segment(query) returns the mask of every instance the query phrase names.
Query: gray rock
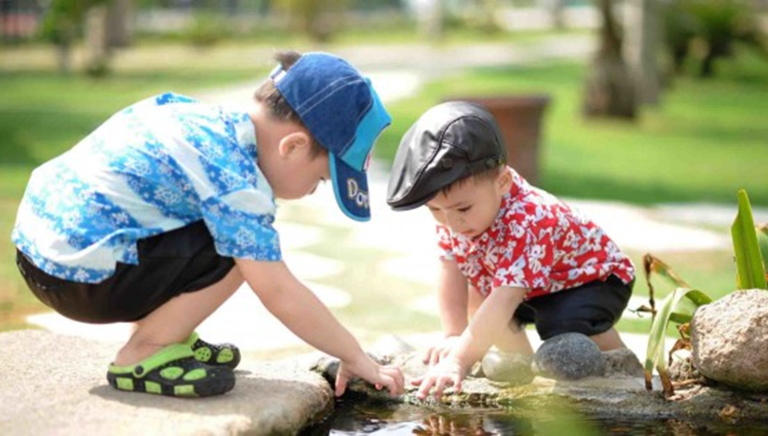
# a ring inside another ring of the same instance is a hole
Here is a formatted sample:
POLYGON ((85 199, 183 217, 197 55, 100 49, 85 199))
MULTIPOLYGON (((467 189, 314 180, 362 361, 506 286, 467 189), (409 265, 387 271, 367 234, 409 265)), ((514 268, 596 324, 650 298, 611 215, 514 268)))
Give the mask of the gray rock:
POLYGON ((121 344, 95 341, 34 330, 23 330, 0 333, 0 347, 3 351, 2 373, 0 377, 0 435, 79 434, 140 435, 263 434, 295 434, 318 417, 328 412, 333 405, 333 394, 323 377, 300 368, 290 361, 262 363, 251 361, 245 357, 236 371, 236 387, 222 396, 199 399, 182 399, 145 394, 120 392, 107 385, 106 368, 121 344))
POLYGON ((605 371, 604 375, 607 377, 620 376, 624 376, 643 377, 644 373, 644 369, 636 354, 631 350, 627 348, 618 348, 620 349, 611 350, 603 352, 605 364, 605 371))
POLYGON ((515 353, 510 353, 497 350, 488 351, 482 360, 481 366, 484 375, 490 380, 507 383, 513 386, 518 386, 530 383, 534 379, 534 375, 531 369, 532 356, 515 353))
POLYGON ((698 308, 694 314, 691 324, 691 340, 693 352, 693 361, 697 369, 706 377, 730 386, 751 391, 768 391, 768 291, 754 289, 734 292, 713 303, 698 308))
POLYGON ((406 354, 415 351, 414 347, 399 336, 390 334, 383 336, 376 341, 371 348, 371 354, 378 356, 392 356, 406 354))
POLYGON ((605 371, 605 363, 603 355, 596 344, 585 335, 577 333, 567 333, 550 338, 543 342, 535 354, 533 360, 533 368, 534 374, 556 379, 575 380, 590 376, 602 376, 605 371))

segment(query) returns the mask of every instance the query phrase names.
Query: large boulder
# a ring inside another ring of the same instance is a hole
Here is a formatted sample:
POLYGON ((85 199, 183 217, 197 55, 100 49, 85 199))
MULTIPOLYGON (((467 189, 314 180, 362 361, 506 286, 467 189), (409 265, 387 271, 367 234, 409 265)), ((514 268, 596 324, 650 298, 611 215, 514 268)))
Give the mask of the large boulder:
POLYGON ((768 391, 768 291, 754 289, 734 292, 713 303, 701 307, 695 312, 691 324, 691 338, 694 364, 701 374, 708 378, 736 388, 752 391, 768 391))

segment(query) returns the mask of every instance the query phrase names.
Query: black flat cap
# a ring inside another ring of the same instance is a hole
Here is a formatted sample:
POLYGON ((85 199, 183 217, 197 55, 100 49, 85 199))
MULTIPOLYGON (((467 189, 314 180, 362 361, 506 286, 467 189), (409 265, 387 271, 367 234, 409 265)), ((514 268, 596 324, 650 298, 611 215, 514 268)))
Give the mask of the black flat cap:
POLYGON ((441 103, 426 111, 407 132, 401 140, 394 162, 388 185, 387 203, 395 210, 406 210, 418 207, 428 202, 442 189, 461 179, 502 164, 506 162, 506 151, 502 137, 497 124, 492 115, 482 106, 472 103, 460 101, 441 103))

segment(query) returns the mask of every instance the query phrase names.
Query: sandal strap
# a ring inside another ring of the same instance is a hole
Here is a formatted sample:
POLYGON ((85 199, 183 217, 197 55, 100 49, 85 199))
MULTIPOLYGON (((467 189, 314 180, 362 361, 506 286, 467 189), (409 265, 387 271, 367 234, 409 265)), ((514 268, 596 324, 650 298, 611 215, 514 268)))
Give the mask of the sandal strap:
POLYGON ((173 344, 165 347, 159 351, 134 365, 126 366, 121 366, 110 364, 109 368, 109 372, 115 374, 131 374, 135 377, 140 378, 158 368, 170 362, 194 356, 193 352, 189 346, 184 344, 173 344))
POLYGON ((199 339, 199 334, 195 331, 193 331, 189 337, 184 341, 181 343, 190 346, 193 346, 199 339))

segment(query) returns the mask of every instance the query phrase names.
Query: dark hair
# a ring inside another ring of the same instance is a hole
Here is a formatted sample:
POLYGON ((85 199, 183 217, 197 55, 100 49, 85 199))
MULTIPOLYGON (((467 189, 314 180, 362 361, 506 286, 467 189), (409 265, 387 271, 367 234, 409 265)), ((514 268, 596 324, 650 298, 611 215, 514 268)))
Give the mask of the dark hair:
MULTIPOLYGON (((310 158, 314 158, 328 152, 324 148, 320 146, 303 123, 298 115, 291 107, 277 89, 272 79, 268 78, 259 87, 254 94, 254 98, 256 102, 263 104, 271 116, 281 121, 293 122, 299 125, 309 133, 311 140, 310 158)), ((301 58, 301 53, 291 50, 278 51, 275 55, 275 59, 286 72, 301 58)))

